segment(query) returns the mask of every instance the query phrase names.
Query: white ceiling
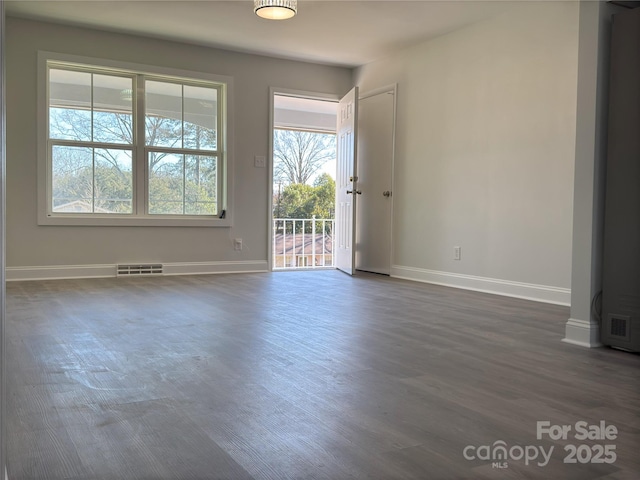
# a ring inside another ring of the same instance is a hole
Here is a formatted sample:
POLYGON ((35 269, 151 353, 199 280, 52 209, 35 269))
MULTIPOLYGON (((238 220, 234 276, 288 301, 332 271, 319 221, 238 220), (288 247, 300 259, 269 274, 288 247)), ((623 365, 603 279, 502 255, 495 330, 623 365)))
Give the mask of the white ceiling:
POLYGON ((253 1, 238 0, 226 1, 209 0, 193 1, 189 0, 141 1, 118 0, 104 1, 95 0, 49 1, 18 0, 5 2, 7 15, 161 38, 237 51, 350 67, 361 65, 391 54, 399 49, 499 14, 517 3, 509 1, 456 0, 434 1, 384 1, 380 0, 352 1, 344 0, 298 1, 298 15, 291 20, 279 21, 264 20, 253 14, 253 1))

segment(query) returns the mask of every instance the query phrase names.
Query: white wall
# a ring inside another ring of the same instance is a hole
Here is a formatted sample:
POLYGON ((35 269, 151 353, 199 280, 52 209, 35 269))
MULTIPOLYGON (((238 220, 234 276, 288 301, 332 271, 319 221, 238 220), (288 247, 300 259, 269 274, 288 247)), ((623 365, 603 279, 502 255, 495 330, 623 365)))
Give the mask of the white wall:
MULTIPOLYGON (((349 90, 351 83, 351 70, 242 54, 164 41, 9 18, 7 22, 7 262, 9 278, 42 276, 43 269, 25 267, 40 267, 56 265, 109 265, 133 262, 249 262, 233 266, 223 265, 221 269, 267 268, 267 230, 268 170, 253 167, 254 155, 268 155, 269 119, 269 86, 331 94, 342 94, 349 90), (38 226, 36 222, 36 61, 37 50, 41 50, 233 76, 235 90, 234 197, 234 224, 232 228, 124 227, 82 227, 38 226), (244 238, 243 252, 234 252, 231 240, 234 236, 244 238)), ((103 267, 84 271, 74 270, 78 275, 108 272, 103 267)), ((63 274, 64 270, 52 269, 51 277, 63 274)))
POLYGON ((578 2, 539 2, 523 4, 514 1, 514 9, 494 19, 484 21, 405 50, 402 54, 361 67, 355 73, 355 82, 363 92, 398 82, 397 126, 394 197, 393 275, 568 304, 571 276, 573 178, 575 153, 578 32, 578 2), (462 247, 462 261, 453 261, 453 246, 462 247))

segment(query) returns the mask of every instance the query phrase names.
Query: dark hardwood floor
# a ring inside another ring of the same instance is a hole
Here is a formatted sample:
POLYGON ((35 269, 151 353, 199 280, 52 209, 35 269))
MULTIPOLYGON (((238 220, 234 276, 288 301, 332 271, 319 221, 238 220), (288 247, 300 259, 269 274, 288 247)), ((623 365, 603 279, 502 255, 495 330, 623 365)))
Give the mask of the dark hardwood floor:
POLYGON ((515 479, 640 479, 640 356, 605 348, 589 350, 562 343, 568 308, 368 275, 352 278, 335 271, 27 282, 7 284, 7 315, 8 471, 10 479, 515 479), (576 440, 575 423, 615 425, 619 433, 614 440, 576 440), (614 463, 564 463, 568 443, 577 446, 580 460, 599 458, 597 449, 615 445, 614 463), (537 421, 573 427, 567 440, 536 439, 537 421), (485 452, 506 444, 507 460, 485 452), (541 449, 554 447, 544 467, 541 449), (529 461, 518 454, 535 451, 539 458, 529 461))

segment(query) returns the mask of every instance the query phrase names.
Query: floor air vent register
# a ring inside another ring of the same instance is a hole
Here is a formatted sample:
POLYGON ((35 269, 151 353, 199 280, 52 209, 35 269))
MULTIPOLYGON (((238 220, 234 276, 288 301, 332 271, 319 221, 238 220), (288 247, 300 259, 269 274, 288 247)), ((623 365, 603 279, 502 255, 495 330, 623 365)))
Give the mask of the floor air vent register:
POLYGON ((163 275, 163 264, 122 264, 117 266, 117 276, 142 276, 163 275))
POLYGON ((609 323, 610 321, 609 335, 610 335, 627 339, 629 338, 628 331, 629 333, 628 324, 630 317, 616 317, 610 314, 609 323))
POLYGON ((640 322, 627 315, 613 314, 609 314, 604 320, 603 330, 601 333, 603 343, 620 349, 637 352, 640 351, 640 322))

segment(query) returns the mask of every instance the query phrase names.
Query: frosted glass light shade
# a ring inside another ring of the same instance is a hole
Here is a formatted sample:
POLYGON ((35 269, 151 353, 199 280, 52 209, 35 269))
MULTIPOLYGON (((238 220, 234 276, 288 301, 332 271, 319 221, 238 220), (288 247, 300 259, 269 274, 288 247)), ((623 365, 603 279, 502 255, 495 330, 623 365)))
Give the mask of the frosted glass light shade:
POLYGON ((297 12, 297 0, 254 0, 254 12, 259 16, 266 19, 277 20, 282 20, 292 18, 297 12))

